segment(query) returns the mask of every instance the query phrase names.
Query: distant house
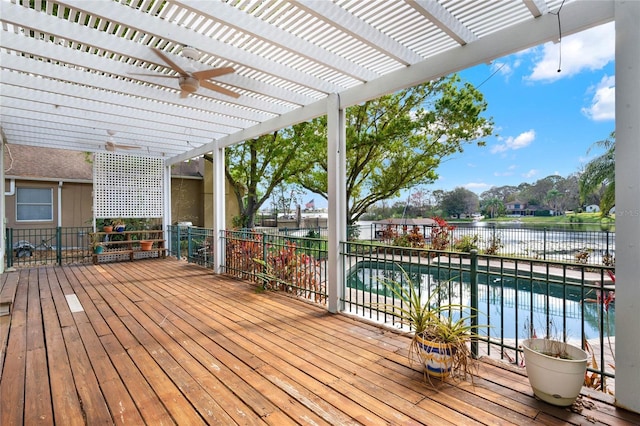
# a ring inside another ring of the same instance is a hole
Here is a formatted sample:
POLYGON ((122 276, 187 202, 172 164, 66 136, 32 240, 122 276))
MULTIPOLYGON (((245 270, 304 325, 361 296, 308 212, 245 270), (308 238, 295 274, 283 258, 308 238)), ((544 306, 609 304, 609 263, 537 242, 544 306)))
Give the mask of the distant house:
POLYGON ((585 207, 585 212, 590 213, 596 213, 600 212, 600 209, 598 205, 593 204, 585 207))
MULTIPOLYGON (((21 145, 13 145, 5 144, 5 182, 4 194, 6 222, 5 226, 9 228, 25 228, 78 227, 89 226, 92 221, 92 208, 93 170, 90 153, 21 145)), ((211 226, 212 218, 207 221, 206 214, 212 215, 213 191, 211 165, 200 158, 191 161, 178 164, 172 167, 172 223, 188 221, 195 226, 211 226)), ((227 196, 227 221, 230 228, 231 218, 239 212, 236 200, 227 196)), ((232 193, 227 183, 227 195, 232 193)))
POLYGON ((519 200, 515 200, 505 204, 505 212, 507 216, 524 216, 533 214, 531 209, 529 209, 527 203, 519 200))

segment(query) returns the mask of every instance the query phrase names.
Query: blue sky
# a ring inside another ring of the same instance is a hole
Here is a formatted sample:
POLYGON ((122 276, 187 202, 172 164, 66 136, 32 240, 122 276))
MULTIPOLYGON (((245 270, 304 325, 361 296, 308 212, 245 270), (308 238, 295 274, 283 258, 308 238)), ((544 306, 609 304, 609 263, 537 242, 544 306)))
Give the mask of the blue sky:
POLYGON ((561 72, 558 72, 559 58, 559 44, 549 43, 498 59, 490 64, 483 64, 459 73, 462 78, 479 87, 488 103, 487 116, 493 117, 497 136, 488 138, 486 147, 468 146, 464 152, 445 162, 437 169, 441 179, 424 189, 432 190, 439 189, 448 191, 461 186, 479 194, 493 186, 517 185, 523 182, 532 183, 550 175, 568 176, 579 171, 587 161, 601 152, 595 149, 587 153, 594 142, 606 138, 614 129, 615 72, 614 67, 614 24, 610 23, 564 38, 561 45, 561 72))
MULTIPOLYGON (((562 38, 560 72, 558 72, 560 43, 548 43, 498 59, 490 64, 483 64, 458 73, 463 79, 472 83, 483 93, 489 105, 485 115, 494 119, 496 135, 486 139, 486 146, 467 145, 464 152, 448 159, 437 170, 440 177, 434 184, 419 187, 429 191, 440 189, 450 191, 457 187, 464 187, 479 194, 494 186, 517 185, 524 182, 531 183, 550 175, 568 176, 581 170, 585 163, 602 152, 595 149, 588 152, 594 142, 604 139, 614 130, 615 71, 614 66, 615 34, 613 22, 573 35, 562 38)), ((316 207, 326 207, 327 201, 314 194, 305 194, 303 204, 314 198, 316 207)), ((408 190, 399 199, 406 200, 408 190)))

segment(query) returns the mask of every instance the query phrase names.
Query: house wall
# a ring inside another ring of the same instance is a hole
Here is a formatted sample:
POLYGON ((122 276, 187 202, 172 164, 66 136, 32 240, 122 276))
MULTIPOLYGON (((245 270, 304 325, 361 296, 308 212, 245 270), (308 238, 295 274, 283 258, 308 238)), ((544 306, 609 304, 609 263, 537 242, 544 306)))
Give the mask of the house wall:
MULTIPOLYGON (((204 211, 204 226, 208 228, 213 228, 213 166, 211 162, 207 161, 205 164, 204 189, 204 200, 205 204, 204 211)), ((239 215, 240 209, 232 187, 227 179, 225 179, 225 225, 226 229, 233 229, 233 217, 239 215)))
MULTIPOLYGON (((59 204, 58 182, 48 181, 33 181, 16 179, 15 184, 15 191, 13 195, 5 196, 6 208, 5 206, 6 222, 6 226, 10 228, 35 229, 50 228, 58 226, 58 202, 59 204), (53 217, 51 221, 26 221, 16 222, 16 193, 19 188, 44 188, 51 189, 53 194, 53 217)), ((88 183, 75 183, 63 182, 61 194, 62 198, 62 219, 61 226, 66 227, 78 226, 76 227, 89 226, 92 218, 91 207, 92 209, 92 184, 88 183)), ((9 188, 8 181, 5 185, 5 193, 9 188)))
MULTIPOLYGON (((213 201, 211 177, 211 168, 209 167, 208 185, 207 179, 179 178, 172 178, 172 223, 184 221, 192 222, 194 226, 212 227, 212 205, 213 201)), ((66 227, 75 227, 90 226, 92 222, 92 183, 72 182, 63 182, 62 191, 62 219, 61 226, 66 227)), ((21 229, 35 229, 50 228, 58 226, 58 181, 35 181, 20 179, 16 179, 14 188, 48 188, 53 190, 53 217, 52 221, 36 222, 16 222, 16 195, 5 196, 6 227, 21 229)), ((240 212, 231 188, 227 181, 226 190, 226 211, 227 227, 231 228, 232 218, 240 212)), ((9 190, 9 180, 5 184, 5 193, 9 190)))
POLYGON ((174 177, 172 180, 171 197, 172 207, 172 223, 185 222, 190 222, 195 226, 205 226, 204 207, 205 203, 204 198, 204 185, 202 179, 178 178, 174 177))

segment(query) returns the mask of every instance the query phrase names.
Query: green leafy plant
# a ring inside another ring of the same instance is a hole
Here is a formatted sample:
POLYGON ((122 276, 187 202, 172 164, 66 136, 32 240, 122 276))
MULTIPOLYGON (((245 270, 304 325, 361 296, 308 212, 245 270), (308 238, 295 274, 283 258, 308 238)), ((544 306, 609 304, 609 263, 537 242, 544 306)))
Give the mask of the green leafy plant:
POLYGON ((468 253, 474 249, 478 249, 480 238, 478 234, 472 235, 464 235, 459 238, 455 241, 454 246, 455 250, 468 253))
POLYGON ((466 379, 468 375, 473 379, 474 369, 473 360, 468 343, 473 339, 478 337, 477 330, 484 326, 474 325, 472 320, 476 317, 471 307, 459 304, 440 304, 439 300, 446 287, 445 282, 438 285, 427 297, 423 297, 419 282, 414 281, 401 266, 397 265, 401 272, 401 280, 385 277, 379 279, 396 301, 393 303, 372 303, 373 306, 399 319, 400 323, 408 327, 413 333, 408 355, 411 363, 416 362, 424 363, 430 355, 426 350, 423 341, 450 345, 451 360, 447 363, 451 366, 451 375, 466 379))

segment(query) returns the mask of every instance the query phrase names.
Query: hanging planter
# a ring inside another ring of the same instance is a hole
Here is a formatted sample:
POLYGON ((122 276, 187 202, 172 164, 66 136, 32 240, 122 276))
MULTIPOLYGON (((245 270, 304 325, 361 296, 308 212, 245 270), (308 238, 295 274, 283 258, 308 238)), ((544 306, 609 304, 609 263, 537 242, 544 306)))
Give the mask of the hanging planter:
POLYGON ((153 243, 153 241, 143 240, 140 241, 140 246, 142 251, 147 251, 151 250, 153 243))
POLYGON ((530 384, 536 396, 547 403, 559 406, 569 406, 574 402, 580 393, 584 381, 588 359, 588 354, 580 348, 557 340, 533 338, 522 341, 522 346, 524 351, 525 365, 530 384))

